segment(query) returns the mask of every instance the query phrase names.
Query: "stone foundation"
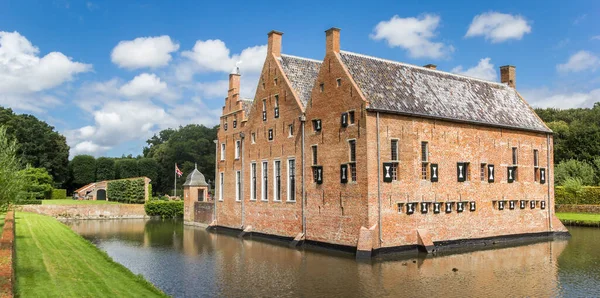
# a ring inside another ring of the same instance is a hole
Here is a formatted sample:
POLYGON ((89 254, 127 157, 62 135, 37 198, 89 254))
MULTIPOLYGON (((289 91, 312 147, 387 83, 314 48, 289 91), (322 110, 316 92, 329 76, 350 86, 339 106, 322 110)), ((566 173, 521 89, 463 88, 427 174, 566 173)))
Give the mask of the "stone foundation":
POLYGON ((30 212, 54 217, 60 219, 135 219, 148 218, 144 209, 144 205, 140 204, 116 204, 112 205, 25 205, 16 207, 17 211, 30 212))

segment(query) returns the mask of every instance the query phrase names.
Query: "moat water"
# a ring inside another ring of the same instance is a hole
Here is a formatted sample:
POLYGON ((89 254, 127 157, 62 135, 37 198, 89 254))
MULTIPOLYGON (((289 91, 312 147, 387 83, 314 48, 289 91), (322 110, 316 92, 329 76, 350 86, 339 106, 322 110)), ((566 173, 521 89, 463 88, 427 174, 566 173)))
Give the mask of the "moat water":
POLYGON ((351 254, 315 248, 292 249, 280 242, 254 238, 241 240, 234 235, 209 232, 201 228, 182 225, 182 221, 162 220, 90 220, 69 222, 73 229, 136 274, 140 274, 168 294, 175 297, 558 297, 600 297, 600 229, 571 227, 571 239, 532 243, 526 245, 425 257, 421 256, 386 255, 367 262, 357 262, 351 254))

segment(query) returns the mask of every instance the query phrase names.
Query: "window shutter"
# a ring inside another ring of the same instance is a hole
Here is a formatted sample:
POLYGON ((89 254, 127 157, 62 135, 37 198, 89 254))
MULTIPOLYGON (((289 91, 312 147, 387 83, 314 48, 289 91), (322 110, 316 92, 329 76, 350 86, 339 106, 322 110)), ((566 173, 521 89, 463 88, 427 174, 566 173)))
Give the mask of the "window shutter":
POLYGON ((409 215, 414 213, 416 205, 416 203, 407 203, 407 212, 405 213, 409 214, 409 215))
POLYGON ((457 203, 457 212, 460 213, 464 211, 464 203, 466 202, 461 202, 463 201, 457 203))
POLYGON ((446 202, 445 205, 445 211, 446 213, 450 213, 452 212, 452 208, 453 202, 446 202))
POLYGON ((509 167, 511 166, 507 167, 507 182, 509 183, 513 183, 514 181, 514 167, 509 167))
POLYGON ((541 209, 545 209, 546 207, 546 201, 541 201, 540 203, 540 207, 541 209))
POLYGON ((392 175, 391 171, 393 164, 391 163, 384 162, 383 165, 383 182, 389 183, 392 182, 392 175))
POLYGON ((511 200, 510 202, 509 200, 509 208, 510 210, 514 210, 515 208, 515 200, 511 200))
POLYGON ((546 180, 546 169, 544 168, 540 168, 540 182, 541 184, 545 184, 546 180))
POLYGON ((495 168, 493 164, 489 164, 487 165, 488 171, 488 182, 490 183, 494 183, 495 175, 495 168))
POLYGON ((470 211, 472 212, 476 211, 476 202, 474 201, 470 201, 472 202, 469 202, 470 207, 470 211))
POLYGON ((321 125, 321 120, 319 119, 315 119, 317 120, 313 120, 313 127, 316 132, 320 132, 322 128, 321 125))
POLYGON ((421 213, 425 214, 429 212, 428 211, 429 203, 427 202, 421 202, 420 204, 421 208, 419 209, 421 209, 421 213))
POLYGON ((530 203, 530 207, 531 209, 535 209, 536 204, 535 200, 531 200, 530 203))
POLYGON ((316 173, 316 183, 318 184, 322 184, 323 180, 323 167, 321 166, 317 166, 315 167, 316 173))
POLYGON ((499 206, 498 209, 500 210, 504 210, 505 201, 498 201, 499 206))
POLYGON ((465 163, 457 163, 457 181, 460 182, 464 182, 466 179, 465 163))
POLYGON ((274 116, 275 118, 279 118, 279 107, 275 107, 274 110, 274 116))
POLYGON ((430 178, 431 182, 438 182, 438 164, 430 164, 431 176, 430 178))
POLYGON ((433 204, 434 214, 438 214, 440 213, 441 203, 439 202, 434 202, 433 204))
POLYGON ((268 134, 268 139, 269 141, 273 140, 273 129, 269 129, 268 134))
POLYGON ((526 207, 526 202, 525 200, 521 200, 520 203, 520 209, 525 209, 526 207))
POLYGON ((262 112, 263 120, 264 121, 268 120, 267 119, 267 112, 265 111, 262 112))
POLYGON ((340 182, 343 183, 347 183, 348 181, 348 165, 346 164, 342 164, 340 167, 340 182))
POLYGON ((225 132, 228 128, 228 123, 225 123, 224 126, 224 127, 225 132))
POLYGON ((233 120, 233 128, 236 128, 237 126, 237 120, 233 120))
POLYGON ((341 116, 341 126, 343 127, 347 127, 348 125, 348 113, 342 113, 341 116))

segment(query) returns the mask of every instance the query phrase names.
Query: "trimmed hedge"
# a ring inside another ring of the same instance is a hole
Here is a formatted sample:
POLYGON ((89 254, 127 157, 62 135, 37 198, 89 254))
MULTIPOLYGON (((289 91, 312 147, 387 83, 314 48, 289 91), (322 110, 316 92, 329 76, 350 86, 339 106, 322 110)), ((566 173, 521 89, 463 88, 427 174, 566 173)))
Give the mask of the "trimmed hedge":
POLYGON ((53 189, 51 199, 56 200, 63 200, 67 199, 67 190, 65 189, 53 189))
POLYGON ((145 183, 143 177, 138 179, 133 179, 119 180, 109 181, 107 187, 107 194, 108 200, 120 202, 124 203, 141 204, 145 203, 145 189, 144 187, 145 183))
POLYGON ((184 209, 184 201, 150 201, 145 204, 145 211, 147 215, 152 216, 160 216, 163 218, 182 218, 184 209))
POLYGON ((555 205, 569 204, 590 205, 600 205, 600 187, 594 186, 584 186, 580 194, 574 195, 565 190, 563 186, 555 186, 555 205))
POLYGON ((19 200, 14 203, 16 205, 40 205, 42 204, 42 200, 32 199, 22 199, 24 200, 19 200))

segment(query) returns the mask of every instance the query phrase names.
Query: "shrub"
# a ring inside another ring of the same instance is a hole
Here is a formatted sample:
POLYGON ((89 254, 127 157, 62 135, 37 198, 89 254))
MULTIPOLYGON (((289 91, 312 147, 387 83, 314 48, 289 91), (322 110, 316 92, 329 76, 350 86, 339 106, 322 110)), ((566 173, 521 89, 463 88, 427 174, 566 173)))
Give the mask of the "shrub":
POLYGON ((145 210, 147 215, 152 216, 160 216, 163 218, 182 218, 183 216, 184 205, 183 201, 150 201, 145 204, 145 210))
POLYGON ((143 178, 138 179, 127 179, 121 180, 109 181, 107 187, 107 196, 110 201, 115 201, 125 203, 143 204, 145 201, 145 191, 144 187, 145 183, 143 178))
POLYGON ((574 194, 573 190, 567 191, 565 187, 557 186, 555 189, 555 204, 559 205, 568 204, 598 205, 600 205, 600 187, 586 186, 582 187, 581 191, 577 192, 574 194))
POLYGON ((22 200, 18 200, 14 203, 17 205, 40 205, 42 204, 42 200, 32 199, 20 199, 22 200))
POLYGON ((56 200, 63 200, 67 199, 67 193, 66 189, 53 189, 52 191, 52 195, 51 199, 56 200))
POLYGON ((28 167, 21 171, 21 177, 23 177, 24 186, 23 190, 18 194, 17 199, 52 199, 53 183, 53 177, 49 174, 45 168, 38 168, 28 167))
POLYGON ((115 161, 116 176, 121 179, 138 177, 139 175, 139 171, 138 167, 137 160, 128 158, 123 158, 125 159, 119 159, 115 161))
POLYGON ((558 185, 562 185, 570 178, 577 178, 581 179, 582 185, 594 185, 595 178, 595 174, 594 167, 587 162, 575 160, 571 159, 571 160, 560 162, 555 168, 555 183, 558 185))

